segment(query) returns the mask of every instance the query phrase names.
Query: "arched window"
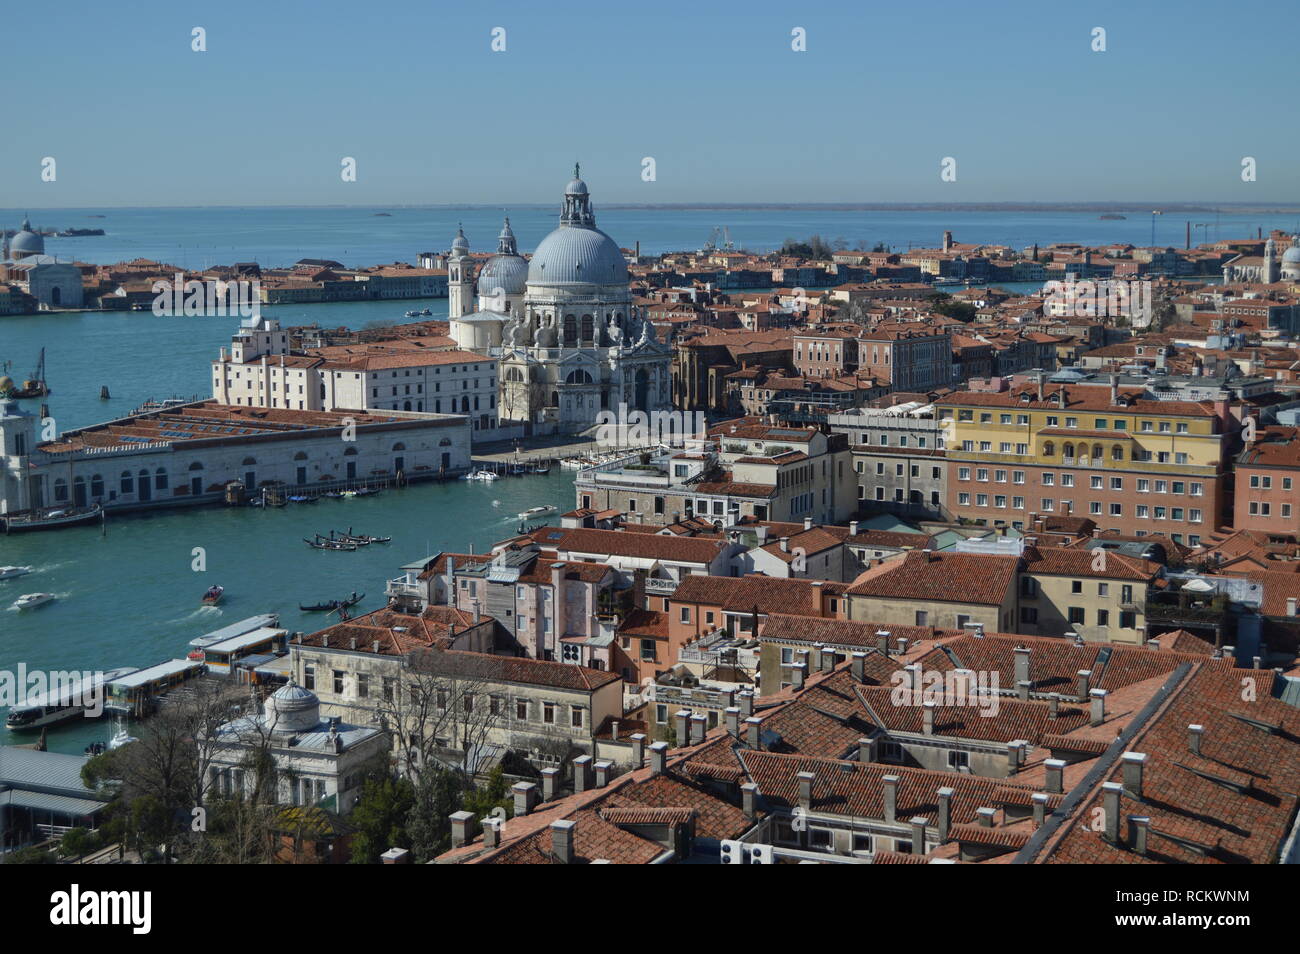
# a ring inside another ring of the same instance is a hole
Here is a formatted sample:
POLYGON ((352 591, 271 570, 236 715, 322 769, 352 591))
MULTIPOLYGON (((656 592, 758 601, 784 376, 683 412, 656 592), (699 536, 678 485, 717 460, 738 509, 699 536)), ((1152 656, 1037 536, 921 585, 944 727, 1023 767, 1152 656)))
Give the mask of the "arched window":
POLYGON ((581 339, 583 344, 591 344, 594 339, 594 323, 592 315, 588 314, 584 314, 581 319, 581 339))
POLYGON ((1122 461, 1124 458, 1124 452, 1122 446, 1118 445, 1113 445, 1111 455, 1113 461, 1122 461))
POLYGON ((190 472, 196 471, 200 471, 204 469, 202 463, 198 462, 194 462, 188 468, 190 472))
POLYGON ((308 459, 308 455, 304 452, 300 451, 294 455, 294 461, 304 461, 308 459))
POLYGON ((160 467, 155 472, 154 480, 155 484, 155 488, 160 490, 167 489, 169 484, 169 480, 168 475, 165 469, 160 467))
POLYGON ((396 442, 392 448, 393 452, 397 452, 406 450, 406 445, 402 442, 396 442))
POLYGON ((522 383, 524 380, 524 376, 520 368, 516 366, 511 366, 506 369, 505 381, 512 383, 522 383))
POLYGON ((102 475, 94 474, 91 480, 91 495, 95 497, 102 497, 104 494, 104 481, 102 475))
POLYGON ((344 452, 344 456, 355 456, 359 453, 355 447, 348 447, 344 452))
POLYGON ((1096 460, 1104 460, 1104 451, 1101 444, 1093 444, 1092 455, 1096 460))
POLYGON ((572 371, 567 375, 565 383, 581 385, 590 384, 593 382, 591 375, 584 369, 579 368, 572 371))
POLYGON ((1063 456, 1067 458, 1074 458, 1074 445, 1070 443, 1066 443, 1063 447, 1063 456))
POLYGON ((242 466, 256 466, 256 460, 252 457, 245 457, 242 462, 242 466))
POLYGON ((1055 446, 1053 442, 1049 441, 1044 444, 1043 451, 1044 456, 1051 457, 1055 455, 1055 446))
POLYGON ((68 500, 68 491, 66 481, 62 478, 57 478, 54 483, 54 495, 56 501, 61 502, 68 500))
POLYGON ((575 316, 571 314, 566 314, 563 319, 563 344, 567 346, 572 346, 577 344, 578 335, 577 320, 575 316))
POLYGON ((134 492, 134 483, 132 475, 128 470, 121 473, 120 482, 120 492, 124 494, 129 494, 134 492))

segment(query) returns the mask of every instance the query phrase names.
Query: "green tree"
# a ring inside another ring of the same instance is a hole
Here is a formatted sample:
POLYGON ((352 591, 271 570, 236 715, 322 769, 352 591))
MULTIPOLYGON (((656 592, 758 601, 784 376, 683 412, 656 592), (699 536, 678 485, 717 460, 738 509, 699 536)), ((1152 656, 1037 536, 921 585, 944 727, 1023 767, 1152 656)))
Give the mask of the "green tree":
POLYGON ((415 803, 414 785, 407 779, 387 775, 367 779, 363 786, 362 794, 349 819, 356 829, 352 847, 351 862, 361 864, 378 864, 382 853, 392 847, 411 848, 411 839, 406 827, 406 821, 415 803))

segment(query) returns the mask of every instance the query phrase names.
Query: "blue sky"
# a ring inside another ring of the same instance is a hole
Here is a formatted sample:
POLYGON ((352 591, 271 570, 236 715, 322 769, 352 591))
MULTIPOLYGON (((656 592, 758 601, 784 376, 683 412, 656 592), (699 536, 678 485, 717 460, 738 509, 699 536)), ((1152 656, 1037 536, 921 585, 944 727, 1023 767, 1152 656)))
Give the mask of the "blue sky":
POLYGON ((1115 201, 1300 202, 1295 50, 1300 4, 1267 1, 1233 6, 1203 2, 1052 3, 898 2, 594 3, 264 2, 8 4, 1 46, 8 95, 0 170, 0 207, 476 203, 549 203, 577 158, 599 204, 719 201, 862 202, 1115 201), (957 159, 957 182, 940 182, 940 160, 957 159), (1257 182, 1240 181, 1243 156, 1257 159, 1257 182), (206 28, 208 51, 190 51, 194 26, 206 28), (357 182, 340 180, 344 156, 357 159, 357 182), (1106 28, 1107 52, 1091 51, 1091 29, 1106 28), (506 52, 490 50, 492 28, 506 28, 506 52), (41 160, 56 159, 57 181, 40 181, 41 160), (790 50, 794 27, 807 30, 807 52, 790 50), (656 159, 656 181, 641 180, 642 158, 656 159))

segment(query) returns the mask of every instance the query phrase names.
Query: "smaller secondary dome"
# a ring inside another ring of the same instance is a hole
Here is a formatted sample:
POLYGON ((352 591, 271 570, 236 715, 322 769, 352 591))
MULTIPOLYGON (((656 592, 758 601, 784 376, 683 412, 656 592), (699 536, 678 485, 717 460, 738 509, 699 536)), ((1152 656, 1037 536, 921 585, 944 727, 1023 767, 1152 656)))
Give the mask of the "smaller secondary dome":
POLYGON ((266 726, 273 732, 289 734, 313 730, 320 722, 320 701, 314 692, 291 682, 268 697, 264 705, 264 718, 266 726))
POLYGON ((463 229, 458 223, 458 229, 452 244, 452 251, 459 251, 468 252, 469 246, 467 239, 463 233, 463 229))
POLYGON ((1300 245, 1292 244, 1284 253, 1281 260, 1285 263, 1289 263, 1300 264, 1300 245))
POLYGON ((525 294, 529 269, 527 261, 519 255, 497 255, 488 261, 480 272, 477 282, 477 290, 479 295, 490 297, 499 295, 512 296, 525 294))

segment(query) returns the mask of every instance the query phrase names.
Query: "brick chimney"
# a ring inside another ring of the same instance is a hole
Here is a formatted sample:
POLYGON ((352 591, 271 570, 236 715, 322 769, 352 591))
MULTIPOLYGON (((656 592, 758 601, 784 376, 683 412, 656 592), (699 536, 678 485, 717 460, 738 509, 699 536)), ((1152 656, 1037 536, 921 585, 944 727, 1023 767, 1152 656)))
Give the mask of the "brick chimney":
POLYGON ((666 768, 666 758, 668 747, 666 742, 658 741, 650 745, 650 773, 652 777, 662 775, 666 768))
POLYGON ((1014 650, 1014 680, 1017 684, 1022 683, 1031 683, 1030 665, 1031 649, 1024 646, 1017 646, 1014 650))
POLYGON ((561 819, 550 823, 552 855, 558 863, 567 864, 573 863, 574 857, 574 835, 576 824, 573 820, 561 819))
POLYGON ((690 744, 697 745, 703 742, 707 731, 707 718, 705 714, 701 713, 696 713, 691 716, 690 723, 690 744))
POLYGON ((859 651, 852 654, 851 669, 852 679, 857 682, 865 682, 865 664, 867 653, 859 651))
POLYGON ((1106 709, 1105 701, 1108 694, 1106 690, 1098 689, 1093 689, 1089 691, 1090 703, 1090 725, 1095 726, 1101 725, 1105 721, 1106 709))
POLYGON ((1129 816, 1129 845, 1135 853, 1145 857, 1148 852, 1148 835, 1151 820, 1149 816, 1129 816))
POLYGON ((573 772, 573 786, 575 794, 587 791, 591 786, 591 776, 590 771, 592 760, 591 755, 582 755, 572 760, 573 772))
POLYGON ((900 777, 893 775, 887 775, 882 777, 885 823, 894 824, 896 820, 898 790, 900 777))
POLYGON ((799 804, 802 809, 807 810, 811 808, 812 794, 812 785, 815 778, 814 773, 807 771, 802 771, 797 773, 799 796, 799 804))
POLYGON ((541 770, 542 784, 542 801, 547 802, 553 801, 557 796, 559 792, 559 769, 554 767, 549 767, 541 770))
POLYGON ((463 810, 452 813, 449 817, 451 829, 451 843, 453 848, 459 847, 469 842, 474 836, 475 817, 473 813, 463 810))
POLYGON ((1143 796, 1143 785, 1144 769, 1148 759, 1147 754, 1134 752, 1125 752, 1122 756, 1123 789, 1136 799, 1141 800, 1143 796))
POLYGON ((1112 843, 1117 843, 1119 839, 1119 828, 1120 804, 1123 787, 1120 783, 1107 781, 1102 786, 1102 799, 1104 830, 1104 838, 1112 843))
POLYGON ((614 763, 607 759, 601 759, 595 762, 595 783, 597 788, 602 788, 607 786, 610 782, 614 763))
POLYGON ((1045 821, 1047 804, 1050 796, 1046 793, 1035 793, 1031 795, 1031 799, 1033 810, 1033 827, 1036 830, 1042 827, 1045 821))
POLYGON ((724 720, 727 733, 734 738, 740 738, 740 708, 736 706, 729 706, 724 711, 724 720))
POLYGON ((530 813, 536 802, 536 791, 537 787, 534 783, 521 781, 514 784, 512 790, 514 801, 514 816, 524 816, 530 813))
POLYGON ((938 837, 941 844, 947 841, 950 833, 952 812, 952 801, 956 791, 951 787, 945 786, 937 789, 938 811, 938 837))
POLYGON ((800 690, 804 687, 806 665, 802 663, 796 663, 791 668, 791 683, 794 690, 800 690))
POLYGON ((1044 763, 1045 769, 1045 786, 1050 794, 1064 794, 1063 775, 1066 761, 1058 759, 1046 759, 1044 763))

